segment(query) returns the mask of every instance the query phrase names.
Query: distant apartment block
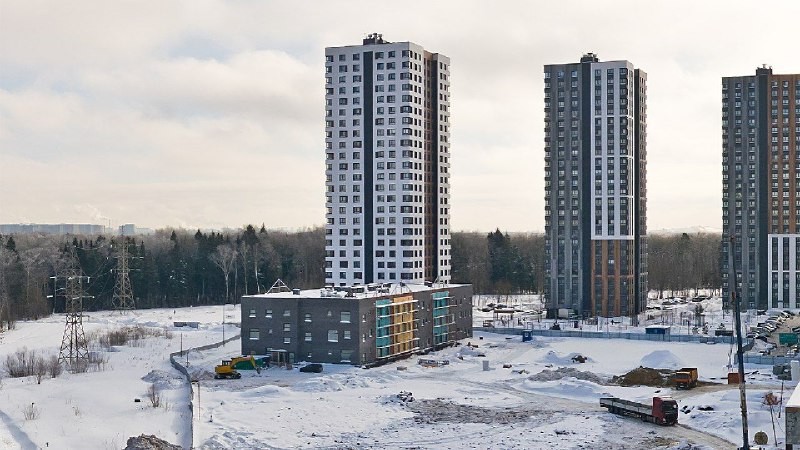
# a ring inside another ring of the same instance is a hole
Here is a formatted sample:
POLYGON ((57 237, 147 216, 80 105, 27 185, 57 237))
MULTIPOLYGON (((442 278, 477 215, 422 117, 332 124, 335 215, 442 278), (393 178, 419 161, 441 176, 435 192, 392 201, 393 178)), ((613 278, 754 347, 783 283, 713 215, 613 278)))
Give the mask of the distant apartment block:
POLYGON ((65 234, 85 235, 94 235, 105 234, 107 230, 106 226, 91 224, 0 224, 0 234, 30 234, 37 233, 67 235, 65 234))
POLYGON ((124 224, 119 226, 119 235, 125 236, 146 235, 154 234, 154 230, 150 228, 137 227, 135 224, 124 224))
POLYGON ((595 54, 588 53, 577 63, 548 65, 544 66, 545 102, 545 235, 546 242, 545 293, 548 310, 569 309, 581 316, 635 316, 645 308, 647 295, 646 188, 646 73, 627 61, 601 62, 595 54))
POLYGON ((275 355, 274 360, 337 363, 360 365, 378 364, 410 355, 451 345, 456 341, 472 336, 472 287, 468 285, 424 285, 375 284, 312 290, 267 293, 241 297, 242 354, 275 355))
POLYGON ((446 56, 428 51, 413 42, 388 42, 381 35, 373 34, 364 39, 362 45, 331 47, 325 49, 326 254, 325 283, 331 286, 350 286, 356 284, 438 281, 448 283, 451 277, 450 210, 450 145, 449 141, 450 113, 450 60, 446 56))
POLYGON ((743 308, 765 308, 800 309, 800 268, 797 261, 800 256, 800 156, 800 74, 774 75, 771 67, 764 66, 756 69, 755 75, 722 77, 723 203, 723 240, 720 266, 723 285, 723 300, 730 301, 732 264, 736 268, 737 291, 743 308))

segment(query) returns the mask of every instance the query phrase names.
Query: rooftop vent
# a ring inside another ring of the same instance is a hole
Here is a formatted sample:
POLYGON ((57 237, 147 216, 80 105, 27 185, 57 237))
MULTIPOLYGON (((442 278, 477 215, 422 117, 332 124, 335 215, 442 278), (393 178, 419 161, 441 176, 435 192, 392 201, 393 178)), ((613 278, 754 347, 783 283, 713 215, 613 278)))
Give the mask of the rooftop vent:
POLYGON ((599 60, 596 54, 592 52, 590 52, 583 55, 580 61, 581 63, 586 62, 598 62, 599 60))
POLYGON ((295 295, 300 295, 301 290, 296 288, 294 289, 292 289, 292 294, 295 295))
POLYGON ((388 43, 390 42, 384 40, 382 36, 382 34, 377 33, 373 33, 368 35, 367 36, 367 37, 363 39, 363 45, 374 44, 383 44, 388 43))
POLYGON ((759 75, 771 75, 772 73, 772 67, 766 64, 762 64, 762 66, 761 67, 756 69, 756 74, 759 75))

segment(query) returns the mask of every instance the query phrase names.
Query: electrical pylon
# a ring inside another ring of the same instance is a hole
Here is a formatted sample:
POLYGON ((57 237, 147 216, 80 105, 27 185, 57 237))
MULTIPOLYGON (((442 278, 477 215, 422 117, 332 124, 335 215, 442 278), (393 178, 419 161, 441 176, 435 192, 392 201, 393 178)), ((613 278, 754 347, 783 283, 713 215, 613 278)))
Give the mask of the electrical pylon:
POLYGON ((114 309, 123 312, 128 310, 135 309, 135 305, 129 275, 129 258, 128 249, 124 237, 122 237, 121 249, 117 257, 117 273, 116 282, 112 299, 112 305, 114 309))
POLYGON ((84 371, 88 365, 88 345, 85 337, 82 320, 83 298, 85 298, 83 287, 84 278, 88 281, 88 277, 84 277, 76 262, 75 256, 70 267, 64 270, 61 276, 65 281, 65 307, 66 311, 65 328, 59 355, 59 362, 65 363, 72 372, 84 371))

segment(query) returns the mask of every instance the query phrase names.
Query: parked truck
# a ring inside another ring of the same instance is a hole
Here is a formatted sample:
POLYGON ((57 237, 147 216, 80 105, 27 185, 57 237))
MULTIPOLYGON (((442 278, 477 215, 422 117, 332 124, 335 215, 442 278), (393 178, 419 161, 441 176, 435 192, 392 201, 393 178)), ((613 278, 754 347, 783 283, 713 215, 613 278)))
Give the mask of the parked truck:
POLYGON ((675 425, 678 421, 678 409, 677 402, 670 397, 661 397, 657 396, 652 398, 652 405, 644 404, 612 397, 606 397, 600 398, 600 405, 607 408, 611 413, 639 418, 643 421, 649 422, 661 425, 675 425))
POLYGON ((690 389, 694 388, 697 384, 698 376, 698 369, 694 367, 686 367, 678 370, 673 377, 673 380, 677 389, 690 389))

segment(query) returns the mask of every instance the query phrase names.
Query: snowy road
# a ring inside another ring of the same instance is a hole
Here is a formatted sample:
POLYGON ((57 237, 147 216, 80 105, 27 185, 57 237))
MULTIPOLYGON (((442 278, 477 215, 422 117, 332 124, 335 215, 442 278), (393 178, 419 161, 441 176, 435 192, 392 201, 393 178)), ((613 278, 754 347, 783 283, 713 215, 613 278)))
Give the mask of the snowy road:
POLYGON ((527 392, 515 386, 511 383, 503 382, 477 383, 463 378, 462 382, 469 382, 497 392, 505 392, 524 398, 529 404, 525 407, 533 411, 537 411, 539 416, 565 415, 571 417, 596 417, 605 422, 605 435, 600 442, 586 442, 608 448, 629 449, 636 449, 647 448, 660 440, 679 442, 685 440, 696 445, 703 445, 715 449, 735 449, 736 445, 718 437, 681 425, 670 427, 664 427, 644 422, 628 417, 620 417, 610 414, 606 409, 596 405, 571 399, 554 397, 527 392))

